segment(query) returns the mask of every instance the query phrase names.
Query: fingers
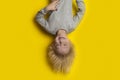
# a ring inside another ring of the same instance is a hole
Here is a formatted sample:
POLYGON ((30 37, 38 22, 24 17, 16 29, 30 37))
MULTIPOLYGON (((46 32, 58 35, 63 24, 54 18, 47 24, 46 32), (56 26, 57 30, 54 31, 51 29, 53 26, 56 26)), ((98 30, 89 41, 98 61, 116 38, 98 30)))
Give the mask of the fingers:
POLYGON ((55 6, 55 10, 57 10, 57 7, 58 3, 56 3, 55 6))
POLYGON ((56 0, 55 7, 56 9, 55 10, 57 11, 57 6, 59 2, 59 0, 56 0))
POLYGON ((57 5, 59 1, 60 0, 56 0, 52 3, 55 5, 57 5))
POLYGON ((55 0, 53 3, 54 7, 54 11, 55 9, 57 12, 57 7, 59 0, 55 0))
POLYGON ((52 3, 47 6, 47 9, 53 11, 57 10, 57 7, 59 0, 54 0, 52 3))
POLYGON ((59 2, 59 0, 55 0, 54 2, 59 2))

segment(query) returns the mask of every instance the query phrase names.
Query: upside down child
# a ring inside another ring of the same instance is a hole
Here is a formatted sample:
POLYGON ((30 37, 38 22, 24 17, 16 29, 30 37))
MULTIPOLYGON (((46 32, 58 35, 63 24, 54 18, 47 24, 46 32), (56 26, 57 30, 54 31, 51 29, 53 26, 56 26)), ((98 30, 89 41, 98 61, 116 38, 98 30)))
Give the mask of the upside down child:
POLYGON ((72 0, 51 0, 51 3, 41 10, 39 11, 38 12, 35 18, 38 24, 42 25, 40 26, 42 27, 49 33, 55 36, 55 38, 51 45, 49 46, 48 55, 49 60, 52 65, 53 69, 59 72, 69 72, 71 64, 72 64, 74 57, 74 52, 73 45, 70 40, 69 40, 67 36, 68 34, 76 29, 78 23, 80 23, 85 12, 85 8, 84 1, 82 0, 76 0, 78 8, 78 10, 76 14, 76 15, 73 16, 72 13, 72 0), (50 14, 51 15, 47 18, 49 19, 45 19, 45 15, 48 14, 50 14))

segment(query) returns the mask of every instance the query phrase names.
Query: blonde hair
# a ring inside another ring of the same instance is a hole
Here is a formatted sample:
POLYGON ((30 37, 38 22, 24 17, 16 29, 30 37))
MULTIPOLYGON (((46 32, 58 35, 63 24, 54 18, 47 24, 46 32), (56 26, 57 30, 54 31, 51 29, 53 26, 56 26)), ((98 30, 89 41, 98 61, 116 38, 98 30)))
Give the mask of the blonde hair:
POLYGON ((48 59, 50 63, 52 68, 57 72, 66 72, 64 73, 69 72, 69 70, 74 58, 74 47, 72 43, 70 41, 71 46, 70 44, 70 50, 68 54, 63 56, 64 55, 59 55, 54 51, 53 46, 53 42, 48 48, 48 59))

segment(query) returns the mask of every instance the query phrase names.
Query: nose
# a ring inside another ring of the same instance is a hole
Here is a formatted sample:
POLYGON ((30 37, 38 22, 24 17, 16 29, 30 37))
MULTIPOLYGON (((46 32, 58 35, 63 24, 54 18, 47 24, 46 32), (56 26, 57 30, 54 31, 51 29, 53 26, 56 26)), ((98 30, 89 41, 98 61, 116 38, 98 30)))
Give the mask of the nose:
POLYGON ((65 40, 65 38, 63 37, 59 37, 60 42, 64 42, 65 40))

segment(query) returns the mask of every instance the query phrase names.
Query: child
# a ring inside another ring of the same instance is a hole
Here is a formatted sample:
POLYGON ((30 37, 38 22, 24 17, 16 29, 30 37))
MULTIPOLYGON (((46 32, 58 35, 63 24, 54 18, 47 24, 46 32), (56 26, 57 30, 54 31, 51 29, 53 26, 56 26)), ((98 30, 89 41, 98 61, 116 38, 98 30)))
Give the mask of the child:
POLYGON ((78 11, 76 15, 74 17, 72 14, 72 0, 51 0, 51 3, 47 6, 38 12, 36 16, 36 21, 48 32, 53 35, 55 35, 55 39, 51 45, 50 44, 48 55, 50 62, 55 70, 58 71, 68 72, 71 64, 73 60, 74 56, 73 46, 72 45, 70 41, 67 36, 67 34, 71 32, 75 29, 77 25, 81 20, 85 12, 85 8, 84 1, 82 0, 76 0, 78 8, 78 11), (50 13, 50 15, 47 21, 44 17, 47 13, 50 13))

